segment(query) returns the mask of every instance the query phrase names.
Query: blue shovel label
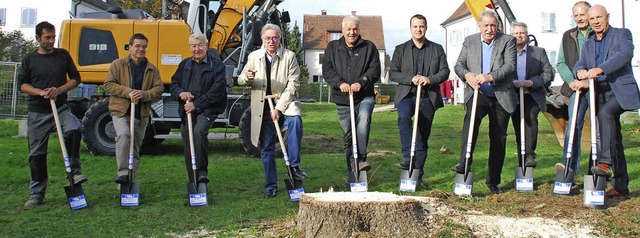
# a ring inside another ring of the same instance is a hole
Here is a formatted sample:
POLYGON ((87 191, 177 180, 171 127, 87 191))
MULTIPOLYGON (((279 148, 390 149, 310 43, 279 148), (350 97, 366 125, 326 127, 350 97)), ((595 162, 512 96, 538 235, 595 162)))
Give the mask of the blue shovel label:
POLYGON ((572 183, 569 183, 555 182, 555 185, 552 193, 565 195, 570 193, 570 188, 571 190, 572 183))
POLYGON ((304 190, 304 188, 295 188, 297 189, 288 190, 291 200, 291 201, 296 202, 300 200, 300 196, 305 193, 304 190))
POLYGON ((128 207, 134 206, 138 206, 139 204, 139 194, 121 194, 121 206, 130 206, 128 207))
POLYGON ((456 183, 454 189, 454 194, 459 195, 471 195, 472 187, 472 185, 468 185, 456 183))
POLYGON ((207 205, 207 194, 205 193, 201 193, 197 194, 189 194, 190 207, 191 206, 203 206, 207 205))
POLYGON ((80 196, 73 197, 68 199, 69 201, 70 206, 72 210, 76 210, 81 209, 87 207, 87 202, 84 195, 80 195, 80 196))
POLYGON ((367 192, 367 183, 365 182, 362 182, 358 183, 350 183, 351 192, 367 192))
POLYGON ((528 178, 524 179, 516 179, 516 190, 521 191, 532 191, 533 189, 533 179, 531 178, 528 178))
POLYGON ((604 205, 604 193, 606 193, 602 190, 585 190, 584 193, 584 205, 604 205))
POLYGON ((416 187, 417 183, 416 181, 401 179, 401 181, 399 189, 401 191, 411 192, 415 192, 416 187))

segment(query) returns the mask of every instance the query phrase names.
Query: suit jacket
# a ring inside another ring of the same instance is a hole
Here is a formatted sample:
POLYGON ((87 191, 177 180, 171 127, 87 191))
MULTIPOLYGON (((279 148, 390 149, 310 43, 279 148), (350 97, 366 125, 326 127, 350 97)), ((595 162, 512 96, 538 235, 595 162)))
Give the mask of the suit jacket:
MULTIPOLYGON (((490 69, 490 73, 494 79, 493 86, 497 100, 500 104, 507 112, 512 113, 515 111, 517 99, 512 81, 516 68, 516 41, 514 37, 500 33, 496 33, 492 54, 492 61, 490 69)), ((456 63, 454 70, 458 77, 465 81, 464 75, 469 72, 478 74, 482 72, 482 48, 481 33, 476 33, 465 38, 462 49, 456 63)), ((467 84, 465 91, 465 103, 473 97, 473 88, 467 84)))
MULTIPOLYGON (((274 107, 285 115, 290 116, 301 115, 301 103, 297 100, 300 77, 300 70, 297 62, 295 53, 280 46, 272 60, 270 80, 271 78, 271 93, 277 97, 274 101, 274 107)), ((267 83, 266 72, 266 52, 264 47, 249 54, 247 63, 238 78, 238 85, 251 85, 251 137, 253 145, 258 146, 263 114, 264 106, 267 102, 263 98, 266 94, 266 87, 267 83), (255 77, 252 81, 248 80, 246 74, 249 69, 256 70, 255 77)))
POLYGON ((606 33, 605 38, 606 43, 605 48, 605 61, 599 65, 596 64, 596 35, 592 36, 584 43, 580 57, 574 68, 574 76, 577 71, 582 69, 587 70, 594 68, 600 68, 604 71, 604 75, 598 76, 597 81, 607 81, 621 107, 626 110, 634 110, 640 108, 640 94, 637 83, 633 75, 631 63, 634 49, 631 32, 625 28, 615 28, 610 26, 606 33))
MULTIPOLYGON (((430 100, 435 110, 444 106, 441 97, 439 84, 447 80, 450 73, 445 53, 442 46, 426 39, 425 46, 423 67, 424 76, 428 77, 430 81, 430 85, 422 89, 428 91, 430 100)), ((412 50, 414 44, 411 39, 395 48, 390 71, 390 79, 398 84, 396 91, 394 103, 398 104, 400 100, 406 97, 409 93, 411 88, 415 86, 412 82, 412 79, 415 75, 412 50)))
MULTIPOLYGON (((546 111, 546 86, 552 82, 555 73, 548 59, 544 48, 528 45, 527 47, 525 79, 533 81, 533 86, 529 88, 524 88, 527 90, 543 112, 546 111)), ((518 88, 515 93, 519 93, 518 88)))

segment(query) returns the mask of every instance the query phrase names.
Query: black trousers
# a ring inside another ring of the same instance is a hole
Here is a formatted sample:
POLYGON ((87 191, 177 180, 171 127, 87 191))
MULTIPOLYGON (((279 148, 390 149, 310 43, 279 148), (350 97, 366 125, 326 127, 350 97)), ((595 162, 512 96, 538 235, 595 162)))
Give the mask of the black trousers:
MULTIPOLYGON (((474 159, 473 153, 476 143, 480 124, 485 116, 489 115, 489 127, 490 149, 488 161, 488 174, 486 180, 486 184, 499 184, 501 180, 501 173, 504 162, 505 154, 505 146, 506 142, 508 125, 511 114, 504 109, 499 103, 495 97, 490 97, 479 93, 478 98, 473 134, 471 142, 471 155, 469 159, 469 167, 474 159)), ((466 111, 462 133, 462 150, 460 156, 460 162, 464 164, 466 155, 466 150, 468 138, 469 124, 473 104, 473 100, 469 100, 466 104, 466 111)))
POLYGON ((604 163, 612 166, 614 176, 611 182, 615 190, 624 194, 629 194, 628 186, 629 178, 627 171, 627 165, 622 142, 622 137, 620 119, 620 115, 625 111, 620 105, 615 95, 611 90, 607 82, 596 85, 597 114, 598 127, 600 134, 600 145, 598 148, 598 163, 604 163))
MULTIPOLYGON (((524 94, 524 108, 525 130, 525 154, 531 154, 535 157, 536 156, 535 151, 537 146, 538 130, 538 115, 541 110, 538 104, 533 99, 530 94, 524 94)), ((519 105, 511 116, 513 127, 515 131, 518 158, 520 167, 522 162, 521 153, 520 116, 520 107, 519 105)))

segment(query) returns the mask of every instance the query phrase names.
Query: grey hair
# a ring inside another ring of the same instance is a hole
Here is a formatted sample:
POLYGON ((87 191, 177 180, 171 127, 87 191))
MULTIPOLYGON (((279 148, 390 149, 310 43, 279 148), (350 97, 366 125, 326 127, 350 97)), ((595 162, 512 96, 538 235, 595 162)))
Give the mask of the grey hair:
POLYGON ((479 14, 478 21, 480 21, 485 17, 489 17, 487 16, 493 17, 496 21, 497 25, 500 22, 496 12, 494 10, 488 9, 479 14))
POLYGON ((526 33, 528 34, 528 28, 526 23, 523 22, 519 22, 515 21, 517 22, 512 22, 511 25, 512 30, 515 27, 523 27, 526 33))
POLYGON ((347 15, 349 16, 344 17, 342 21, 342 27, 345 27, 347 21, 352 21, 356 22, 358 29, 360 25, 360 18, 357 16, 351 15, 347 15))
POLYGON ((269 23, 263 26, 261 30, 261 35, 265 35, 263 34, 268 30, 275 30, 277 32, 278 36, 282 36, 281 28, 277 25, 269 23))
POLYGON ((190 37, 190 39, 198 40, 202 41, 205 45, 208 45, 208 40, 206 36, 204 34, 200 33, 193 33, 190 37))

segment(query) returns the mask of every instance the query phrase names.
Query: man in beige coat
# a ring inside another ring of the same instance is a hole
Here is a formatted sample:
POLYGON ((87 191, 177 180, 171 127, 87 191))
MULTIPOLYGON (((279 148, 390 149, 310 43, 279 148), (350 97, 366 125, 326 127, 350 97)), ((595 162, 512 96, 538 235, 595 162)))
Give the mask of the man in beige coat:
POLYGON ((251 86, 251 133, 252 143, 260 148, 266 182, 264 189, 266 198, 271 198, 276 196, 278 192, 277 183, 278 182, 275 158, 275 143, 277 142, 273 120, 280 120, 284 115, 284 127, 288 128, 287 132, 288 140, 287 149, 293 178, 299 180, 306 178, 307 174, 300 169, 300 148, 302 136, 301 103, 297 99, 297 92, 299 85, 300 71, 294 52, 280 47, 281 29, 275 24, 266 24, 261 31, 261 36, 263 43, 262 48, 251 53, 248 57, 248 61, 238 79, 238 84, 251 86), (267 101, 262 98, 268 95, 276 96, 275 109, 271 111, 267 101))
POLYGON ((129 145, 131 136, 129 130, 131 113, 134 113, 135 120, 134 129, 134 153, 133 180, 139 167, 140 159, 139 153, 149 119, 151 102, 160 99, 162 93, 164 89, 160 76, 159 70, 145 58, 148 40, 143 34, 136 33, 130 38, 129 45, 130 54, 122 58, 116 60, 112 63, 104 84, 105 91, 111 95, 109 99, 109 109, 112 115, 113 125, 116 132, 116 148, 117 176, 115 182, 121 184, 129 183, 128 170, 129 145), (132 102, 136 103, 135 110, 131 112, 130 103, 132 102))

